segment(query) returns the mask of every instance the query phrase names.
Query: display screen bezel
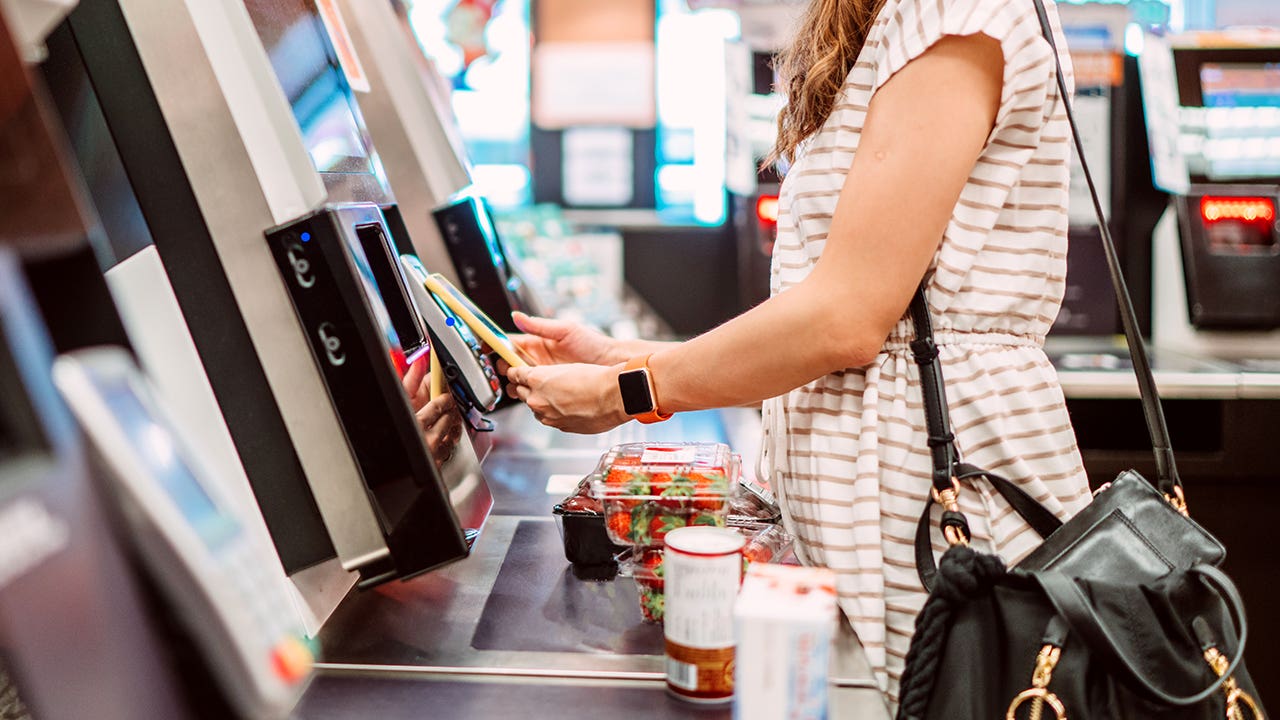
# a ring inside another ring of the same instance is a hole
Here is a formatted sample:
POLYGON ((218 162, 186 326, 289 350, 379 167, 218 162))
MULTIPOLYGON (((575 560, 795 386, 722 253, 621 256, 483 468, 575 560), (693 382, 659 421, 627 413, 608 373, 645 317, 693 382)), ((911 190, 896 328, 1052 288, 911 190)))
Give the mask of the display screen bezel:
MULTIPOLYGON (((362 248, 377 289, 378 301, 395 331, 400 351, 404 354, 406 364, 411 363, 430 350, 429 339, 417 310, 411 298, 401 269, 389 244, 390 239, 384 227, 377 223, 367 223, 355 227, 355 235, 362 248)), ((369 297, 370 303, 375 302, 375 298, 369 297)))

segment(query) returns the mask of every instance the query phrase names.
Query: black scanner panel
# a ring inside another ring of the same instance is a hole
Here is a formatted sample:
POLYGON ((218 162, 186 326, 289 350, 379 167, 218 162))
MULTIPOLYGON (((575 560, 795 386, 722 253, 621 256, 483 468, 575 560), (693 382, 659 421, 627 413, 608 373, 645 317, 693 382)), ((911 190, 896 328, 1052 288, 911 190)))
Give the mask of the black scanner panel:
POLYGON ((379 517, 391 556, 390 560, 359 568, 364 587, 391 579, 407 577, 467 556, 467 546, 443 481, 421 436, 391 357, 402 350, 386 308, 372 305, 369 297, 377 297, 377 284, 356 230, 377 225, 385 237, 381 214, 376 204, 355 204, 327 207, 267 233, 268 242, 310 346, 312 359, 320 370, 350 446, 359 463, 363 481, 379 517))
POLYGON ((1280 188, 1251 185, 1238 187, 1218 185, 1192 188, 1192 195, 1177 197, 1182 253, 1190 323, 1200 329, 1243 329, 1264 330, 1280 328, 1280 233, 1276 221, 1276 208, 1280 206, 1280 188))

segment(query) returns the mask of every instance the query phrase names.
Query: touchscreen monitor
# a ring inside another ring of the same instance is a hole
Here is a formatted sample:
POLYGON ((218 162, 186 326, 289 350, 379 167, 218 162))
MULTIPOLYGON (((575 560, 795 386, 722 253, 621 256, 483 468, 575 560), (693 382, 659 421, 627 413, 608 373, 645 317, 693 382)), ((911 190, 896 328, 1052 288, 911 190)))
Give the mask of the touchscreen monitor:
POLYGON ((1280 63, 1205 62, 1200 67, 1201 93, 1205 107, 1280 107, 1280 63))
POLYGON ((380 301, 391 326, 399 340, 405 363, 410 364, 430 350, 429 341, 421 319, 410 297, 405 280, 390 246, 388 236, 380 224, 357 226, 356 233, 378 292, 378 298, 370 297, 370 302, 380 301))
POLYGON ((370 232, 369 228, 377 228, 379 232, 381 227, 375 224, 357 228, 355 233, 342 232, 345 239, 349 256, 353 263, 362 292, 372 312, 376 325, 381 331, 390 349, 391 359, 398 373, 403 375, 407 369, 410 360, 406 355, 405 348, 383 300, 382 292, 359 237, 361 232, 370 232))

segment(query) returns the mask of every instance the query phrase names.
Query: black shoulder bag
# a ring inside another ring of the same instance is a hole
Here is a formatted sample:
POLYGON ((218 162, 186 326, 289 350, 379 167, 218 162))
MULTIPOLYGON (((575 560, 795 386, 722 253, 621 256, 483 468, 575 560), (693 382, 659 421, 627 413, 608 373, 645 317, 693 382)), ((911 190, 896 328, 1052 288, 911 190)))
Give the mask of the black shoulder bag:
MULTIPOLYGON (((931 543, 931 502, 922 515, 916 538, 917 571, 930 596, 919 616, 901 684, 897 720, 1012 720, 1126 718, 1173 720, 1264 720, 1264 711, 1242 661, 1248 629, 1241 600, 1231 580, 1218 569, 1226 553, 1219 542, 1189 518, 1155 384, 1101 205, 1086 165, 1085 173, 1098 217, 1111 276, 1155 454, 1157 479, 1154 486, 1133 470, 1124 472, 1065 524, 1010 481, 961 461, 951 431, 945 392, 923 284, 909 307, 916 334, 911 349, 920 370, 932 462, 932 500, 942 507, 940 527, 950 547, 935 565, 931 543), (1015 568, 968 546, 969 529, 956 501, 963 482, 988 482, 1045 540, 1015 568)), ((1082 164, 1084 157, 1060 64, 1056 78, 1082 164)), ((1042 0, 1034 0, 1044 34, 1057 58, 1056 47, 1042 0)))

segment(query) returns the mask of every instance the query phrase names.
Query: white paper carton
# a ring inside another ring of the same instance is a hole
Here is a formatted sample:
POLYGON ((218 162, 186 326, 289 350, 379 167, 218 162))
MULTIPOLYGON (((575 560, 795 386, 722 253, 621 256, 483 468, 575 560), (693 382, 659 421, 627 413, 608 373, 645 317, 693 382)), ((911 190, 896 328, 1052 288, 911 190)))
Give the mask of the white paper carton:
POLYGON ((734 709, 734 720, 820 720, 826 718, 829 656, 837 621, 835 577, 830 570, 767 564, 754 564, 749 567, 735 606, 735 633, 737 645, 734 709))

